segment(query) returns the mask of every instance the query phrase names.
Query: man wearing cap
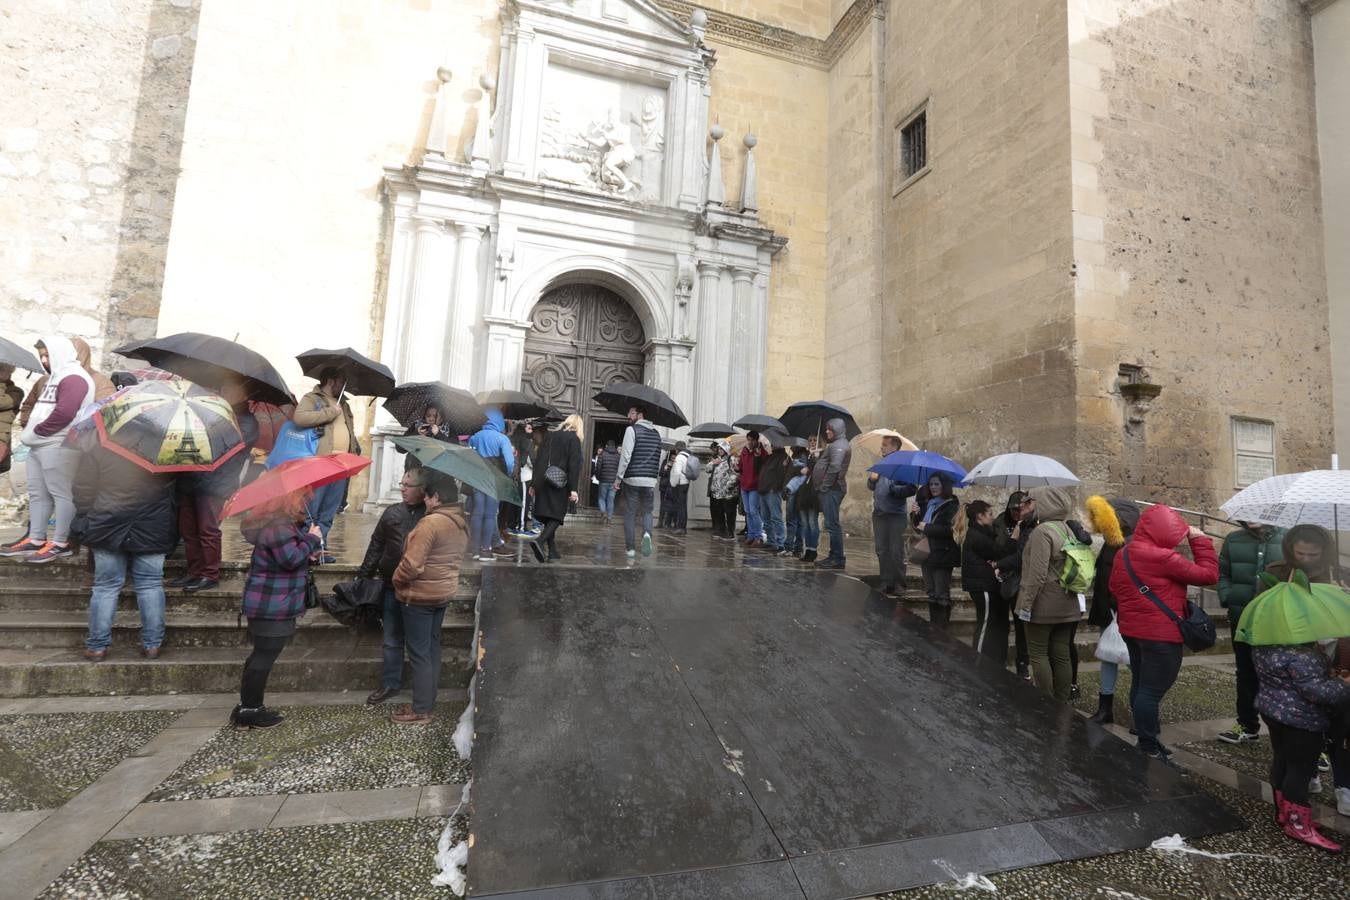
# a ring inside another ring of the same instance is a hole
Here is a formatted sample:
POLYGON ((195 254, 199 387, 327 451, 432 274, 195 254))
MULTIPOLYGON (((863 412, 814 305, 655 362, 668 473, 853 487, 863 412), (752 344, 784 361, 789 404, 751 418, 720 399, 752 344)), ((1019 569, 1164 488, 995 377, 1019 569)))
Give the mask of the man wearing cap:
POLYGON ((823 433, 828 444, 812 473, 813 485, 818 493, 825 520, 825 526, 830 539, 830 546, 827 558, 815 564, 817 568, 841 570, 845 569, 845 556, 840 518, 840 508, 847 490, 847 475, 851 461, 851 447, 846 435, 844 421, 838 417, 827 421, 823 433))

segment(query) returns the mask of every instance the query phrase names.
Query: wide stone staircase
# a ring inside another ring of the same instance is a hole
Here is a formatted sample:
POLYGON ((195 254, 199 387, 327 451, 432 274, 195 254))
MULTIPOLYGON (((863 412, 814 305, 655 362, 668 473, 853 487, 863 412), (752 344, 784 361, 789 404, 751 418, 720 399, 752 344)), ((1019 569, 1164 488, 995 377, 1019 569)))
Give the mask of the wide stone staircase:
MULTIPOLYGON (((128 583, 120 596, 108 658, 95 664, 81 658, 86 629, 92 571, 83 556, 35 567, 0 558, 0 697, 72 694, 148 694, 233 691, 238 689, 241 666, 249 651, 248 636, 237 617, 246 562, 223 562, 219 588, 192 594, 166 589, 166 635, 161 658, 149 661, 140 656, 139 621, 134 593, 128 583)), ((297 636, 280 656, 269 681, 270 690, 372 690, 379 682, 382 637, 379 631, 355 630, 342 625, 320 609, 310 611, 300 621, 297 636)), ((467 685, 473 626, 473 607, 480 579, 476 570, 462 574, 459 592, 447 611, 442 632, 442 686, 467 685)), ((334 583, 354 577, 357 567, 351 563, 321 566, 315 571, 321 592, 328 592, 334 583)), ((183 571, 183 560, 168 559, 164 576, 170 580, 183 571)))

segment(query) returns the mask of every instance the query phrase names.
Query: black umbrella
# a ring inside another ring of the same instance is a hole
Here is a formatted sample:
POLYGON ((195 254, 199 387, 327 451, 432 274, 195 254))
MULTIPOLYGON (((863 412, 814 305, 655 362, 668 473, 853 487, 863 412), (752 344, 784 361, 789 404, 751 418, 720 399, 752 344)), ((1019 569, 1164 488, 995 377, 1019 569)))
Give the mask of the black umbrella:
POLYGON ((32 352, 11 341, 0 337, 0 364, 6 364, 25 369, 36 374, 44 374, 45 372, 37 356, 32 352))
POLYGON ((707 422, 694 426, 688 433, 688 437, 718 439, 725 438, 735 433, 735 427, 719 422, 707 422))
POLYGON ((348 347, 334 350, 312 349, 300 354, 296 358, 306 376, 315 378, 326 368, 336 368, 342 371, 346 378, 345 391, 353 395, 387 397, 395 389, 395 378, 391 369, 348 347))
POLYGON ((791 435, 780 429, 767 429, 760 433, 769 441, 772 448, 786 448, 807 447, 807 439, 797 436, 791 435))
POLYGON ((738 428, 763 432, 767 430, 774 429, 785 432, 788 430, 782 421, 767 415, 759 414, 750 414, 742 417, 733 424, 738 428))
POLYGON ((411 426, 415 420, 422 418, 427 407, 433 405, 440 410, 442 421, 448 425, 452 435, 471 434, 481 429, 486 420, 485 412, 470 393, 461 389, 451 387, 440 382, 404 383, 395 388, 383 404, 384 408, 405 426, 411 426))
POLYGON ((238 343, 215 336, 191 332, 185 332, 150 340, 137 342, 117 348, 114 352, 123 356, 145 360, 155 367, 170 372, 209 389, 219 391, 227 374, 234 374, 252 381, 250 398, 280 405, 296 403, 281 375, 262 355, 238 343))
POLYGON ((676 403, 665 392, 650 386, 629 382, 614 382, 594 396, 594 400, 611 412, 626 414, 631 406, 644 407, 646 419, 655 425, 676 428, 688 425, 687 419, 676 403))
POLYGON ((793 404, 779 417, 787 433, 806 438, 823 434, 824 427, 827 421, 834 418, 841 418, 845 424, 847 438, 851 440, 862 432, 849 411, 838 405, 821 400, 802 402, 793 404))
POLYGON ((542 418, 556 413, 550 406, 520 391, 499 389, 480 393, 477 398, 478 402, 485 407, 497 407, 505 418, 513 420, 526 420, 542 418))

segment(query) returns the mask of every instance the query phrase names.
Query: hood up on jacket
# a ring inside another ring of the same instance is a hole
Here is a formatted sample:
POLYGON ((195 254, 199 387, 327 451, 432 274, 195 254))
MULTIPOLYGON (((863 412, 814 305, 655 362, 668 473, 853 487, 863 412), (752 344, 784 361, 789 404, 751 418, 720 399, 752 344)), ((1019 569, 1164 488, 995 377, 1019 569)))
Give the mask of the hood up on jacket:
POLYGON ((835 440, 842 439, 847 440, 847 434, 845 422, 842 418, 837 417, 826 420, 825 427, 834 431, 836 436, 835 440))
POLYGON ((76 348, 71 340, 61 335, 43 336, 34 346, 45 348, 48 356, 48 371, 51 375, 59 380, 64 374, 69 374, 72 369, 82 369, 76 348))
POLYGON ((731 447, 730 443, 724 439, 719 439, 714 441, 714 445, 721 449, 724 455, 728 457, 732 457, 731 447))
POLYGON ((1030 497, 1036 501, 1036 515, 1039 521, 1067 521, 1073 509, 1073 502, 1071 492, 1065 487, 1036 487, 1029 491, 1030 497))
POLYGON ((504 416, 500 409, 496 407, 488 407, 486 410, 486 422, 481 430, 494 431, 501 434, 505 434, 506 430, 506 424, 504 416))
POLYGON ((1159 504, 1150 507, 1142 513, 1135 531, 1133 540, 1137 541, 1141 540, 1164 549, 1174 549, 1185 540, 1189 532, 1189 527, 1181 515, 1168 506, 1159 504))
POLYGON ((116 391, 116 387, 110 378, 101 372, 93 369, 91 365, 92 353, 90 346, 84 339, 77 337, 71 340, 76 352, 76 357, 79 364, 91 379, 94 385, 94 400, 100 400, 104 399, 116 391))
POLYGON ((1269 566, 1267 570, 1281 580, 1287 580, 1295 568, 1303 569, 1311 583, 1330 583, 1332 565, 1335 560, 1335 546, 1331 534, 1325 529, 1313 524, 1301 524, 1292 527, 1285 534, 1282 541, 1283 561, 1269 566), (1318 563, 1311 567, 1298 566, 1295 561, 1294 547, 1295 543, 1318 544, 1322 547, 1322 554, 1318 563))

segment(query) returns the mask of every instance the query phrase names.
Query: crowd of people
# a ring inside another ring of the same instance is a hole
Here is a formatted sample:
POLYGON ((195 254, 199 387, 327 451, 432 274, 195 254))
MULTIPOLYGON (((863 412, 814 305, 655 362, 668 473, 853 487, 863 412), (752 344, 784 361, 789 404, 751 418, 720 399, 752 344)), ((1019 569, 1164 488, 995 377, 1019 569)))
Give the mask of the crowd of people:
MULTIPOLYGON (((1074 496, 1064 487, 1011 491, 1001 510, 984 499, 963 500, 945 472, 913 484, 867 473, 879 591, 895 600, 904 588, 907 563, 918 562, 932 629, 949 629, 955 570, 975 609, 974 652, 1000 667, 1007 666, 1011 636, 1016 673, 1066 703, 1078 694, 1077 631, 1083 623, 1120 636, 1123 656, 1103 655, 1095 723, 1112 724, 1120 665, 1130 666, 1129 702, 1140 752, 1169 766, 1171 751, 1160 740, 1159 708, 1181 671, 1188 588, 1215 585, 1236 635, 1242 612, 1274 581, 1335 582, 1333 539, 1323 528, 1305 524, 1286 531, 1242 522, 1217 551, 1211 538, 1166 505, 1145 505, 1123 498, 1089 498, 1087 525, 1073 518, 1074 496)), ((141 654, 157 659, 164 641, 165 557, 183 542, 187 569, 166 585, 189 592, 213 589, 220 579, 222 509, 247 477, 248 453, 210 471, 172 475, 150 472, 72 429, 82 408, 113 393, 113 381, 90 368, 88 345, 52 335, 36 345, 46 375, 25 395, 0 367, 0 471, 9 467, 13 428, 27 453, 30 522, 25 534, 0 548, 0 554, 36 566, 73 554, 77 540, 92 551, 93 579, 84 657, 93 663, 107 658, 118 594, 130 572, 141 614, 141 654)), ((384 640, 381 677, 367 702, 380 704, 401 692, 406 657, 413 701, 392 711, 394 722, 423 725, 434 717, 442 622, 464 566, 514 554, 512 539, 525 540, 539 564, 561 560, 557 534, 580 500, 585 435, 582 417, 571 415, 552 428, 538 422, 510 422, 492 407, 465 445, 521 490, 506 501, 407 455, 398 502, 382 511, 358 572, 379 585, 384 640)), ((800 447, 751 430, 738 450, 726 439, 712 441, 707 462, 682 441, 663 454, 662 436, 641 404, 632 404, 621 442, 597 446, 591 465, 602 522, 609 525, 621 507, 626 557, 651 556, 655 526, 686 536, 690 490, 702 481, 712 517, 710 538, 831 571, 847 567, 840 508, 848 490, 852 450, 842 419, 832 419, 800 447)), ((1350 815, 1350 640, 1324 645, 1253 646, 1234 640, 1238 721, 1218 738, 1234 745, 1258 740, 1263 723, 1274 751, 1271 775, 1281 825, 1293 838, 1328 849, 1336 848, 1313 824, 1308 801, 1323 770, 1331 770, 1341 811, 1350 815)), ((312 601, 312 566, 333 560, 326 541, 348 490, 342 480, 289 492, 246 511, 240 527, 252 550, 240 607, 251 643, 231 721, 241 727, 273 727, 283 718, 264 703, 268 676, 312 601)), ((360 453, 341 369, 326 369, 296 406, 292 423, 317 435, 317 454, 360 453)), ((260 433, 244 380, 226 378, 218 389, 234 413, 247 448, 260 433)), ((407 432, 457 444, 439 407, 429 403, 407 432)), ((900 449, 899 437, 885 437, 882 456, 900 449)))

